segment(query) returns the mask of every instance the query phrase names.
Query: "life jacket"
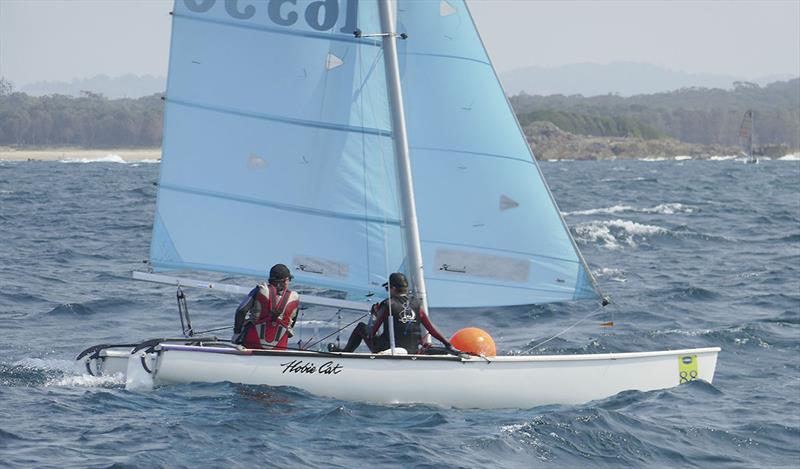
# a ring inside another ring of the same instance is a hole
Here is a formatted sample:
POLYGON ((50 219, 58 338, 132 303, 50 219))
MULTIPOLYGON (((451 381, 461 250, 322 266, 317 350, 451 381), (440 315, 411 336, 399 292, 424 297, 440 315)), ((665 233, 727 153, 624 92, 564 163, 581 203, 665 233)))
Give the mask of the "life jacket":
MULTIPOLYGON (((421 303, 415 298, 410 298, 405 295, 391 297, 391 316, 394 326, 395 342, 395 346, 403 348, 412 354, 417 353, 419 347, 422 339, 420 321, 420 315, 421 303)), ((390 336, 388 324, 384 321, 382 334, 376 337, 375 344, 381 344, 390 344, 390 336)), ((387 308, 389 300, 385 300, 381 308, 387 308)))
POLYGON ((244 334, 243 345, 248 348, 263 349, 283 349, 287 347, 289 338, 293 335, 293 329, 299 304, 299 296, 296 292, 286 289, 279 293, 275 286, 260 284, 255 290, 252 296, 245 306, 249 309, 249 317, 243 326, 244 334))

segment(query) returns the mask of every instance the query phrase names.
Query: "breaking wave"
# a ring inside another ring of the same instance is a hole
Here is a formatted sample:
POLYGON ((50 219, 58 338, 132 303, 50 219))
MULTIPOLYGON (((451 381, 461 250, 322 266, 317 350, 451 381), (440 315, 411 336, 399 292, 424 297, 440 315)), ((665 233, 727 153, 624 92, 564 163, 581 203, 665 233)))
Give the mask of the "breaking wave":
POLYGON ((782 157, 778 158, 779 161, 800 161, 800 153, 795 153, 793 154, 789 154, 782 157))
POLYGON ((574 227, 577 242, 585 244, 597 244, 606 249, 620 249, 625 246, 634 247, 640 242, 646 240, 648 236, 669 234, 668 230, 659 226, 642 224, 627 220, 617 219, 613 220, 593 221, 579 224, 574 227))
POLYGON ((699 210, 695 207, 679 203, 667 203, 661 204, 654 207, 646 208, 638 208, 626 205, 616 205, 611 207, 583 210, 568 212, 563 212, 564 216, 579 215, 612 214, 627 212, 670 214, 683 213, 692 213, 699 210))
POLYGON ((59 161, 65 163, 117 163, 126 164, 127 162, 118 155, 114 154, 109 154, 105 156, 97 158, 68 158, 59 161))
POLYGON ((606 268, 602 268, 593 272, 597 278, 603 278, 614 281, 618 282, 623 283, 627 281, 624 270, 620 269, 606 268))

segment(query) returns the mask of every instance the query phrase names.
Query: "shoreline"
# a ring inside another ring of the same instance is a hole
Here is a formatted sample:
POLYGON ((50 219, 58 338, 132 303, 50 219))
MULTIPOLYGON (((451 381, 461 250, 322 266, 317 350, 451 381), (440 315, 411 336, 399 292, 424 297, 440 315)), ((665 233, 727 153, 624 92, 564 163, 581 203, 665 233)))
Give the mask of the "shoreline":
MULTIPOLYGON (((11 162, 39 161, 50 162, 54 161, 73 162, 102 162, 135 163, 146 162, 153 163, 160 162, 162 153, 160 148, 124 148, 90 149, 74 147, 38 148, 25 149, 21 148, 0 147, 0 162, 6 161, 11 162)), ((693 155, 689 154, 669 156, 661 154, 634 157, 625 155, 601 156, 602 157, 573 156, 566 152, 550 152, 538 153, 534 150, 538 162, 559 161, 614 161, 629 160, 652 161, 718 160, 731 160, 744 159, 742 154, 720 155, 693 155)), ((800 152, 794 152, 784 156, 772 157, 759 156, 763 160, 785 160, 796 161, 800 160, 800 152)), ((575 155, 582 155, 579 151, 575 155)))
POLYGON ((0 161, 83 161, 90 160, 94 161, 107 160, 111 162, 120 160, 126 162, 159 161, 161 157, 161 148, 126 148, 89 149, 74 147, 36 148, 18 148, 0 147, 0 161))

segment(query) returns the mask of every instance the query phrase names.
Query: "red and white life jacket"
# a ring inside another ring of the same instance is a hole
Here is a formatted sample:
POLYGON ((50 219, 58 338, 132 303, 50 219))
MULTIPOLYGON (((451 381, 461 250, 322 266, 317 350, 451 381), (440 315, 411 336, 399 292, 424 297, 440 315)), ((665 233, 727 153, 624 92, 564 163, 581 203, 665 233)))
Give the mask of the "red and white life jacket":
POLYGON ((299 296, 296 292, 286 289, 279 294, 275 286, 260 284, 252 300, 250 320, 253 326, 248 328, 244 340, 244 346, 248 348, 263 349, 283 349, 287 347, 289 338, 293 335, 292 329, 295 321, 299 303, 299 296))

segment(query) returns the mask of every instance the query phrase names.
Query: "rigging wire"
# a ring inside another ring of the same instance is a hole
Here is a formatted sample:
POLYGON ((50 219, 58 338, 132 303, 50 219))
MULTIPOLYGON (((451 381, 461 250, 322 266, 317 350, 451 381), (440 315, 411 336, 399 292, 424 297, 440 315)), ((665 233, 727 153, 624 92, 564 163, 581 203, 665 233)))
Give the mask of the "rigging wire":
MULTIPOLYGON (((530 347, 522 351, 521 354, 526 354, 539 347, 551 341, 572 329, 587 319, 598 314, 603 311, 604 307, 602 305, 597 308, 584 316, 571 325, 554 335, 549 338, 530 347)), ((613 318, 613 311, 612 316, 613 318)))

